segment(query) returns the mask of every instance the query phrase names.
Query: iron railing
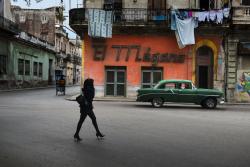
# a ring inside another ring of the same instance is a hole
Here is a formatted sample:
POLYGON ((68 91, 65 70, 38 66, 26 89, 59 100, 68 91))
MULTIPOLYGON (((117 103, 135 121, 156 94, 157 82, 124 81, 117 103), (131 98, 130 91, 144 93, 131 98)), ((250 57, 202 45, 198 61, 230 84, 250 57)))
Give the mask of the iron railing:
MULTIPOLYGON (((123 24, 130 23, 137 23, 146 24, 150 22, 153 23, 159 23, 159 22, 167 24, 169 23, 169 10, 153 10, 141 8, 125 8, 117 10, 112 10, 112 15, 113 15, 112 19, 114 24, 119 23, 125 23, 123 24)), ((89 8, 78 8, 76 9, 71 9, 69 13, 70 20, 69 24, 72 25, 86 24, 88 21, 88 9, 91 9, 89 8)))

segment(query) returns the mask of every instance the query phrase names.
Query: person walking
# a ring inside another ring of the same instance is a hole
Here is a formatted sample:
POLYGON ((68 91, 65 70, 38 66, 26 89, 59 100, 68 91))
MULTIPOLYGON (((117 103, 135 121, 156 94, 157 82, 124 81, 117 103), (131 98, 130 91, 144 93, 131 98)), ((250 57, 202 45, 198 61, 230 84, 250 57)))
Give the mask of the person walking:
POLYGON ((91 119, 92 121, 92 123, 96 131, 96 136, 98 139, 102 139, 105 135, 100 132, 96 119, 96 117, 93 111, 93 99, 95 95, 94 80, 89 78, 85 80, 84 83, 82 90, 82 101, 80 105, 80 113, 81 113, 79 121, 77 125, 77 127, 76 131, 74 135, 74 139, 77 141, 81 141, 82 140, 79 135, 80 130, 85 119, 88 115, 91 119))

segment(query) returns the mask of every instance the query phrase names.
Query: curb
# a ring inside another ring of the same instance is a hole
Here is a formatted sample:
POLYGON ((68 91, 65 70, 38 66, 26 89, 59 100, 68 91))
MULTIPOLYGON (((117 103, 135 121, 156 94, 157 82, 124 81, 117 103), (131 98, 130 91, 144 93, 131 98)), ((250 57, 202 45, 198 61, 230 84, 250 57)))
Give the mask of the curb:
MULTIPOLYGON (((136 102, 136 98, 122 98, 106 97, 96 97, 95 96, 94 101, 104 101, 119 102, 136 102)), ((250 105, 250 103, 234 103, 225 102, 225 103, 220 105, 224 106, 222 105, 229 105, 227 106, 234 105, 246 105, 244 106, 250 105)), ((66 97, 65 100, 73 101, 77 101, 75 100, 76 98, 79 94, 77 94, 69 97, 66 97)))
MULTIPOLYGON (((32 90, 41 89, 56 88, 56 85, 51 85, 53 86, 41 87, 37 87, 27 88, 13 89, 4 90, 0 90, 0 92, 10 92, 19 91, 32 90)), ((68 88, 66 87, 72 87, 79 86, 81 85, 68 85, 64 87, 68 88)))
MULTIPOLYGON (((111 97, 113 98, 107 97, 96 97, 95 96, 94 101, 109 101, 124 102, 136 102, 136 98, 115 98, 111 97)), ((65 96, 65 100, 74 101, 76 101, 76 97, 81 94, 77 94, 72 96, 66 97, 65 96)))

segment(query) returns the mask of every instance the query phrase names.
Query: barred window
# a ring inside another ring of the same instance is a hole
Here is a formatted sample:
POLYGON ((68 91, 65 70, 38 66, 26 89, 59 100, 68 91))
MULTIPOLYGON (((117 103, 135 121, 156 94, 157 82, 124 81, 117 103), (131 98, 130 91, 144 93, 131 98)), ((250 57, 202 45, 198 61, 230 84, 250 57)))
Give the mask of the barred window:
POLYGON ((30 60, 25 60, 25 75, 30 75, 30 60))
POLYGON ((43 64, 41 63, 39 63, 39 77, 42 77, 43 73, 43 64))
POLYGON ((0 75, 3 74, 7 74, 7 56, 3 55, 0 55, 0 75))
POLYGON ((24 59, 18 59, 18 74, 20 75, 24 75, 24 59))

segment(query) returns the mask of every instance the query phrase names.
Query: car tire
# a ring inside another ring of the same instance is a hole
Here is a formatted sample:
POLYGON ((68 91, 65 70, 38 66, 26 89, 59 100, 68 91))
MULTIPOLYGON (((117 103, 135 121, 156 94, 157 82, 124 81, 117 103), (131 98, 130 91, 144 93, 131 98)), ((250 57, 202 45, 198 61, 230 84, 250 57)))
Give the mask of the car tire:
POLYGON ((201 105, 203 105, 201 106, 208 109, 212 109, 216 108, 217 104, 217 100, 213 98, 208 98, 204 100, 201 105))
POLYGON ((164 102, 162 98, 153 98, 152 101, 153 102, 151 102, 153 107, 158 108, 162 107, 164 102))

